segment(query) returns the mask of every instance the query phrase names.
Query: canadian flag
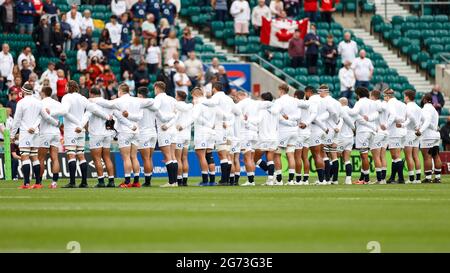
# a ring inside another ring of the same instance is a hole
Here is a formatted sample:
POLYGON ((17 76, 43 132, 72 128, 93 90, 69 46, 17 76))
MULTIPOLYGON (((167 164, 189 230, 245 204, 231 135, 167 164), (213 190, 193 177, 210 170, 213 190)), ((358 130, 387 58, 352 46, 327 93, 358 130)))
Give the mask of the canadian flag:
POLYGON ((303 38, 307 33, 309 26, 309 22, 308 18, 301 20, 274 19, 268 19, 262 16, 262 25, 260 35, 260 40, 262 44, 267 45, 274 46, 272 47, 288 48, 289 41, 293 36, 296 29, 300 29, 300 37, 303 38))

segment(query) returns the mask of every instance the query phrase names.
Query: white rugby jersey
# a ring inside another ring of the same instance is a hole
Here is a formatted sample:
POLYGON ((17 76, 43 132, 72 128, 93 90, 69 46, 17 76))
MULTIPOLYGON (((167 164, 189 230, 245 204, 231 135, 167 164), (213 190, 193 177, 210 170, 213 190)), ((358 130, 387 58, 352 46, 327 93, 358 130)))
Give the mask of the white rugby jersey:
POLYGON ((228 126, 232 126, 233 119, 232 118, 232 113, 235 106, 234 101, 228 96, 223 92, 216 92, 212 97, 208 99, 203 101, 203 105, 204 104, 215 106, 216 114, 216 129, 223 128, 223 122, 225 122, 228 126))
MULTIPOLYGON (((50 97, 47 97, 41 100, 42 106, 44 109, 48 109, 50 112, 50 114, 53 118, 58 119, 58 116, 65 116, 66 112, 60 102, 50 97)), ((39 126, 41 136, 42 135, 60 135, 60 130, 57 123, 55 126, 53 122, 49 122, 44 119, 42 119, 39 126)))
POLYGON ((159 110, 160 115, 157 116, 156 121, 157 128, 158 132, 163 131, 161 127, 165 125, 169 128, 165 131, 175 133, 176 129, 174 125, 176 123, 170 121, 175 118, 174 113, 175 115, 175 106, 176 102, 175 98, 169 96, 165 93, 159 93, 154 99, 154 103, 158 105, 159 105, 160 112, 159 110), (169 122, 166 121, 166 117, 172 117, 169 122))
POLYGON ((354 118, 349 115, 350 110, 349 106, 341 106, 341 114, 343 123, 340 129, 339 136, 341 138, 353 138, 354 134, 353 131, 355 128, 355 122, 354 118))
POLYGON ((84 114, 86 110, 90 110, 94 112, 97 110, 91 102, 85 97, 80 94, 75 92, 76 93, 68 93, 63 96, 61 103, 64 109, 67 113, 64 118, 64 129, 65 133, 74 132, 77 127, 81 128, 84 132, 84 127, 81 126, 82 119, 84 114))
MULTIPOLYGON (((315 117, 313 113, 314 117, 310 117, 311 124, 310 129, 311 127, 311 133, 322 133, 326 131, 327 127, 324 123, 324 119, 326 119, 329 114, 327 110, 327 107, 323 99, 317 94, 311 96, 308 100, 310 104, 310 108, 313 107, 315 113, 316 111, 315 117)), ((310 115, 312 114, 310 111, 310 115)))
POLYGON ((19 128, 21 132, 25 132, 32 127, 35 131, 35 135, 39 133, 39 126, 43 118, 47 122, 54 126, 58 126, 58 121, 50 116, 45 110, 41 101, 37 99, 31 95, 26 95, 17 103, 16 110, 14 117, 12 128, 11 135, 15 135, 19 128))
POLYGON ((279 98, 275 100, 274 104, 278 107, 280 111, 279 120, 279 129, 280 133, 289 132, 294 132, 298 131, 298 122, 301 118, 301 109, 298 108, 306 109, 309 108, 309 103, 303 100, 299 100, 287 94, 284 94, 279 98), (284 115, 288 116, 288 120, 284 119, 283 116, 284 115))
MULTIPOLYGON (((107 136, 112 134, 111 130, 107 130, 105 125, 105 121, 113 114, 113 110, 107 107, 103 107, 95 104, 88 110, 84 114, 82 119, 81 126, 84 128, 88 122, 88 130, 90 135, 95 136, 107 136)), ((92 99, 93 103, 104 99, 100 97, 97 97, 92 99)))
POLYGON ((342 107, 340 103, 335 99, 328 95, 329 96, 327 96, 323 98, 323 102, 326 106, 327 111, 329 115, 327 119, 325 121, 326 126, 331 130, 331 129, 338 128, 338 125, 340 121, 341 115, 341 109, 342 107))
MULTIPOLYGON (((184 102, 185 101, 177 101, 175 105, 176 111, 176 115, 175 119, 173 119, 176 125, 180 125, 185 124, 191 114, 192 114, 193 104, 184 102)), ((182 130, 177 132, 177 136, 181 139, 188 140, 190 140, 192 127, 191 125, 190 125, 186 127, 182 127, 182 130)))
POLYGON ((279 116, 281 108, 277 105, 271 102, 267 101, 258 101, 259 107, 259 117, 260 121, 258 125, 258 141, 278 141, 279 122, 279 116))
POLYGON ((203 103, 206 98, 202 97, 196 101, 191 110, 191 114, 187 116, 186 120, 182 124, 178 124, 184 129, 190 127, 193 123, 194 127, 194 135, 197 136, 201 135, 202 136, 210 136, 214 134, 214 130, 213 129, 215 125, 215 108, 207 106, 203 103))
POLYGON ((301 117, 298 123, 303 123, 307 126, 303 129, 299 127, 298 130, 298 134, 301 136, 309 136, 311 133, 311 124, 315 119, 317 116, 317 104, 313 103, 311 103, 309 101, 303 100, 302 101, 308 102, 309 106, 307 109, 303 108, 299 109, 301 110, 301 117))
POLYGON ((407 129, 408 133, 413 133, 417 130, 416 129, 420 128, 422 117, 422 109, 414 102, 408 102, 406 105, 406 120, 404 124, 403 122, 403 126, 407 129))
POLYGON ((432 104, 428 103, 427 103, 423 106, 422 111, 422 122, 419 130, 422 135, 423 140, 424 139, 440 139, 439 126, 438 127, 439 119, 439 115, 435 108, 434 108, 432 104))
POLYGON ((380 134, 387 135, 388 133, 388 129, 384 130, 381 128, 383 124, 387 129, 387 122, 389 115, 388 106, 386 101, 376 100, 373 101, 377 104, 378 113, 374 116, 376 117, 368 117, 374 122, 375 130, 376 132, 380 134))
POLYGON ((379 108, 376 102, 365 97, 363 97, 357 101, 352 109, 349 109, 348 113, 356 120, 356 133, 371 132, 371 133, 375 132, 376 128, 376 123, 374 120, 378 119, 379 114, 378 110, 379 108), (364 116, 370 117, 368 122, 362 118, 364 116))
POLYGON ((245 98, 237 104, 244 118, 241 122, 240 138, 245 139, 254 140, 257 138, 258 122, 259 119, 258 116, 259 109, 256 101, 250 98, 245 98))
POLYGON ((402 137, 406 136, 406 128, 398 128, 396 127, 396 123, 402 123, 406 121, 406 104, 400 101, 395 98, 392 98, 387 102, 389 117, 388 116, 387 126, 389 134, 389 137, 402 137))

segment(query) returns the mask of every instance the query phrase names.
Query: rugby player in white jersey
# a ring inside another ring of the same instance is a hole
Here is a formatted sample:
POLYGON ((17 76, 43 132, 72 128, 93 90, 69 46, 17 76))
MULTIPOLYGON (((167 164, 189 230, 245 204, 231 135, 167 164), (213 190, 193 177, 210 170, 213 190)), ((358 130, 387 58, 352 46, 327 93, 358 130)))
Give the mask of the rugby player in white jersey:
POLYGON ((396 99, 394 95, 394 91, 389 88, 384 91, 384 98, 387 102, 389 115, 388 117, 387 126, 389 134, 388 141, 388 145, 389 149, 392 159, 392 164, 391 175, 387 183, 399 183, 401 184, 405 182, 403 174, 403 167, 404 163, 401 157, 401 152, 404 146, 405 137, 407 132, 405 128, 398 128, 397 124, 405 122, 406 118, 406 104, 396 99), (395 180, 397 174, 398 176, 398 181, 395 180))
POLYGON ((175 156, 175 140, 176 128, 175 123, 171 121, 177 117, 173 116, 168 122, 165 118, 174 114, 176 110, 175 109, 176 99, 166 94, 166 83, 157 80, 153 85, 156 96, 155 97, 155 103, 159 105, 160 113, 157 117, 156 122, 158 137, 158 145, 163 155, 168 175, 168 182, 160 187, 177 187, 177 181, 178 163, 175 156))
MULTIPOLYGON (((114 178, 114 167, 111 158, 110 150, 114 132, 113 131, 114 128, 107 128, 106 120, 112 120, 113 110, 96 105, 96 114, 91 111, 87 110, 84 115, 82 121, 82 127, 85 127, 88 122, 89 142, 90 151, 96 169, 98 182, 95 187, 99 188, 108 187, 115 187, 114 178), (103 160, 107 173, 108 183, 106 186, 102 161, 103 160)), ((101 96, 101 91, 97 88, 93 87, 89 92, 90 101, 94 102, 100 100, 104 100, 101 96)), ((126 119, 119 112, 118 117, 120 118, 126 119)))
POLYGON ((388 143, 388 133, 386 125, 388 117, 387 102, 380 100, 381 94, 380 90, 374 90, 370 92, 370 99, 374 101, 377 105, 378 109, 378 114, 375 114, 377 117, 373 119, 374 124, 375 128, 375 133, 373 141, 370 147, 371 152, 375 167, 377 182, 379 184, 385 184, 386 172, 386 151, 388 143))
POLYGON ((255 166, 254 157, 254 150, 257 139, 258 120, 258 107, 257 102, 250 98, 246 92, 240 91, 236 93, 239 101, 237 105, 242 113, 243 119, 241 122, 241 129, 240 133, 241 141, 241 151, 244 156, 244 163, 247 176, 247 181, 240 186, 255 186, 254 179, 255 166))
POLYGON ((84 155, 85 137, 85 130, 81 124, 82 118, 86 110, 89 110, 97 114, 97 110, 94 104, 90 102, 87 98, 79 94, 79 85, 74 81, 72 80, 68 82, 66 88, 67 92, 62 99, 61 103, 64 109, 68 114, 64 120, 64 145, 67 152, 70 179, 68 184, 63 187, 66 188, 76 188, 75 178, 77 167, 76 160, 78 159, 82 177, 79 187, 84 188, 88 187, 87 180, 87 175, 88 163, 87 163, 84 155), (68 116, 74 118, 67 118, 68 116))
POLYGON ((42 102, 33 96, 33 87, 29 84, 25 84, 21 89, 24 96, 17 104, 11 131, 12 141, 14 143, 15 136, 19 128, 19 148, 21 152, 22 172, 24 179, 23 185, 19 188, 24 189, 30 189, 28 188, 38 189, 42 188, 41 177, 40 163, 38 159, 39 135, 39 126, 42 118, 47 122, 54 126, 58 126, 59 122, 48 114, 44 108, 42 102), (30 187, 30 182, 31 168, 35 176, 35 184, 30 187))
POLYGON ((234 121, 231 127, 231 131, 230 133, 231 137, 230 160, 232 163, 232 168, 230 174, 230 182, 229 182, 231 186, 239 186, 240 172, 240 162, 241 140, 240 132, 241 130, 241 124, 243 120, 242 114, 240 110, 237 106, 238 101, 237 96, 233 96, 232 98, 234 102, 237 109, 237 113, 234 117, 234 121))
POLYGON ((325 167, 325 180, 329 184, 338 184, 339 162, 336 147, 337 149, 337 141, 339 133, 343 124, 343 120, 341 118, 341 104, 329 94, 329 89, 327 85, 321 85, 318 90, 320 96, 323 100, 323 102, 327 107, 328 116, 325 122, 326 125, 329 130, 325 137, 324 143, 323 154, 324 161, 325 167))
POLYGON ((415 102, 415 97, 416 93, 412 90, 405 90, 404 93, 404 101, 406 104, 406 121, 403 123, 398 123, 396 127, 403 127, 407 129, 407 133, 405 139, 404 150, 408 171, 409 181, 405 181, 405 183, 421 183, 421 163, 419 157, 419 151, 420 137, 414 133, 420 128, 422 117, 422 110, 415 102))
POLYGON ((310 117, 311 123, 309 125, 303 122, 300 123, 300 128, 303 129, 310 125, 311 134, 309 140, 309 145, 318 175, 318 181, 315 183, 318 185, 322 185, 326 184, 324 178, 324 162, 322 152, 323 141, 328 131, 322 119, 325 115, 327 111, 327 106, 323 103, 323 99, 318 95, 313 87, 307 86, 305 89, 305 96, 310 104, 310 109, 311 107, 315 110, 309 114, 313 116, 316 112, 315 116, 310 117))
POLYGON ((353 108, 347 112, 356 119, 356 125, 355 148, 359 150, 362 163, 361 170, 361 174, 359 180, 354 183, 356 184, 368 184, 370 180, 370 165, 368 153, 373 143, 375 134, 376 127, 373 121, 379 117, 377 102, 369 99, 369 92, 366 88, 358 87, 355 91, 358 99, 353 108))
POLYGON ((203 96, 203 91, 201 88, 195 87, 191 92, 193 99, 193 107, 190 114, 184 121, 184 123, 176 125, 178 131, 182 131, 190 127, 193 123, 194 129, 194 146, 195 152, 199 161, 201 172, 202 180, 199 184, 199 186, 214 186, 216 183, 208 183, 208 163, 206 159, 206 152, 207 148, 214 144, 215 107, 209 107, 202 103, 207 99, 203 96))
MULTIPOLYGON (((122 118, 117 120, 118 144, 124 167, 124 173, 125 181, 118 186, 121 188, 142 187, 139 182, 140 166, 137 156, 137 151, 139 143, 138 134, 138 130, 132 127, 130 128, 129 122, 125 122, 122 118), (131 171, 134 175, 133 183, 131 183, 131 171)), ((140 99, 133 97, 129 94, 130 90, 129 85, 123 83, 118 86, 118 98, 110 101, 102 100, 95 100, 95 103, 103 107, 115 109, 119 111, 122 115, 124 117, 130 121, 136 123, 143 118, 140 99)))
POLYGON ((343 97, 338 100, 342 107, 341 112, 343 123, 341 129, 337 137, 337 151, 340 153, 344 163, 346 175, 345 181, 344 183, 348 185, 352 183, 352 176, 353 168, 351 160, 351 154, 353 147, 354 141, 355 121, 349 114, 350 109, 348 105, 348 98, 343 97))
MULTIPOLYGON (((40 138, 38 156, 41 168, 40 176, 42 177, 45 169, 45 160, 48 154, 50 154, 51 164, 52 182, 49 188, 56 188, 59 177, 60 165, 58 155, 60 144, 60 137, 61 133, 58 126, 45 120, 41 120, 39 128, 40 130, 39 134, 40 138)), ((40 92, 42 105, 50 116, 56 119, 60 116, 65 116, 66 113, 60 102, 52 98, 51 99, 52 91, 51 87, 43 87, 40 92)))
POLYGON ((424 160, 424 166, 425 178, 421 183, 441 183, 441 173, 442 163, 439 154, 439 148, 441 141, 438 124, 439 122, 439 115, 438 113, 432 104, 432 98, 431 94, 426 94, 422 99, 423 106, 422 111, 422 122, 420 128, 416 131, 416 135, 421 137, 420 144, 421 150, 424 160), (433 168, 434 164, 434 173, 435 177, 432 181, 433 168))
MULTIPOLYGON (((178 164, 177 176, 177 180, 178 186, 187 186, 189 169, 188 155, 188 151, 190 143, 191 137, 191 132, 192 126, 187 126, 189 127, 184 128, 176 134, 176 145, 175 154, 178 164)), ((189 117, 192 114, 193 104, 189 103, 186 103, 187 94, 182 91, 176 91, 176 98, 177 102, 175 106, 177 112, 175 122, 177 128, 179 125, 184 123, 189 117)))

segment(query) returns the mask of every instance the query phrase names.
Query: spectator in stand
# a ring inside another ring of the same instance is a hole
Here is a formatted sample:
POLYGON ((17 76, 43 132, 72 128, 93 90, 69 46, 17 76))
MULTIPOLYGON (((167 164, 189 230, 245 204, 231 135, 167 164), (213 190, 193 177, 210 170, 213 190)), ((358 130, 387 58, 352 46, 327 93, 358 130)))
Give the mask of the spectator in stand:
POLYGON ((113 46, 111 41, 110 36, 108 29, 106 29, 106 28, 102 30, 99 40, 99 45, 100 49, 103 53, 103 55, 105 58, 109 58, 110 57, 113 46))
POLYGON ((12 56, 10 52, 9 51, 10 49, 8 44, 4 43, 2 46, 2 50, 0 53, 0 91, 3 91, 6 87, 6 83, 9 78, 10 81, 13 77, 13 73, 12 75, 14 65, 14 61, 12 56))
POLYGON ((271 11, 269 7, 265 4, 265 0, 258 0, 258 5, 253 8, 252 13, 252 17, 251 21, 256 34, 260 35, 260 29, 262 25, 262 17, 269 19, 271 18, 271 11))
POLYGON ((149 83, 149 76, 148 72, 146 68, 146 65, 143 61, 141 64, 140 62, 138 69, 133 74, 133 79, 135 83, 135 86, 136 90, 140 87, 147 87, 149 83))
POLYGON ((95 56, 93 56, 87 69, 87 71, 89 74, 88 79, 89 77, 89 82, 93 82, 92 83, 96 82, 97 77, 103 72, 103 67, 100 63, 99 58, 95 56))
POLYGON ((349 60, 345 61, 344 66, 339 70, 339 74, 341 97, 343 97, 347 98, 349 106, 352 107, 353 105, 352 100, 354 87, 356 82, 355 76, 354 72, 351 67, 352 63, 349 60))
POLYGON ((56 70, 62 70, 64 71, 64 75, 66 75, 69 80, 70 78, 70 67, 68 63, 67 65, 67 56, 64 52, 60 54, 60 60, 57 64, 56 62, 56 70))
POLYGON ((131 94, 134 94, 135 87, 135 83, 133 79, 131 77, 129 72, 127 71, 125 71, 122 76, 123 82, 123 83, 127 84, 130 88, 131 94))
POLYGON ((22 60, 26 59, 27 60, 28 60, 29 67, 33 72, 36 65, 35 58, 33 54, 32 55, 32 50, 30 46, 25 46, 22 51, 17 60, 17 62, 20 70, 21 68, 22 70, 22 60))
POLYGON ((232 3, 230 10, 230 14, 234 17, 234 24, 235 34, 238 35, 248 35, 249 33, 249 28, 250 14, 251 12, 250 7, 247 1, 245 0, 237 0, 232 3))
POLYGON ((191 51, 190 53, 189 51, 189 57, 190 58, 185 61, 184 60, 185 69, 186 73, 189 78, 190 82, 192 83, 192 87, 198 86, 203 78, 203 63, 196 56, 195 52, 191 51))
POLYGON ((117 81, 116 78, 109 65, 106 65, 104 69, 102 74, 97 78, 101 80, 103 84, 103 88, 107 93, 107 98, 110 99, 115 99, 117 96, 115 92, 115 89, 117 85, 117 81))
POLYGON ((90 10, 86 10, 88 9, 84 10, 80 25, 82 35, 83 34, 85 34, 87 29, 87 28, 91 28, 91 31, 95 29, 94 22, 92 18, 91 19, 91 14, 90 10))
POLYGON ((7 102, 5 107, 11 109, 11 113, 13 117, 14 115, 16 110, 18 95, 17 91, 13 90, 15 91, 10 91, 9 95, 8 102, 7 102))
POLYGON ((205 82, 206 84, 210 82, 211 82, 212 77, 218 73, 218 71, 220 64, 219 59, 216 57, 215 57, 211 60, 211 64, 207 69, 205 73, 205 82))
POLYGON ((325 22, 331 23, 333 21, 332 19, 332 15, 336 10, 335 6, 333 6, 337 3, 339 3, 339 0, 321 0, 321 5, 320 10, 321 20, 325 22))
POLYGON ((172 0, 164 0, 164 1, 161 5, 161 14, 162 18, 166 18, 168 20, 169 24, 173 26, 175 24, 175 20, 177 16, 177 9, 175 5, 170 1, 172 0))
POLYGON ((180 91, 181 91, 187 94, 189 93, 189 89, 192 85, 191 81, 190 81, 188 76, 185 72, 185 66, 183 65, 178 65, 177 67, 177 71, 174 76, 173 79, 173 80, 175 87, 175 92, 180 91))
POLYGON ((228 93, 230 89, 229 79, 228 78, 227 73, 224 67, 225 66, 220 65, 218 68, 217 78, 220 83, 222 84, 223 90, 226 93, 228 93))
POLYGON ((324 69, 324 71, 325 75, 334 76, 336 75, 336 65, 338 53, 336 44, 335 44, 333 39, 333 35, 329 34, 327 37, 327 42, 322 46, 321 51, 321 55, 323 59, 324 69))
POLYGON ((284 9, 284 4, 282 0, 274 0, 270 1, 270 6, 271 16, 275 17, 273 18, 278 18, 280 17, 282 12, 284 9))
POLYGON ((135 61, 136 64, 141 62, 144 61, 144 54, 145 50, 141 42, 139 37, 134 37, 133 42, 129 48, 130 50, 130 54, 131 58, 135 61))
POLYGON ((153 14, 149 14, 147 15, 147 19, 142 25, 142 35, 144 39, 147 39, 156 38, 157 34, 157 30, 155 24, 154 25, 155 19, 155 18, 153 14))
POLYGON ((355 84, 355 89, 358 87, 362 87, 369 88, 370 81, 373 75, 374 68, 372 63, 370 59, 366 57, 366 51, 364 50, 360 50, 359 56, 360 57, 355 59, 352 63, 351 67, 353 70, 355 74, 356 83, 355 84))
POLYGON ((196 43, 194 38, 189 27, 185 27, 183 31, 183 35, 181 39, 181 58, 183 61, 188 58, 189 51, 190 52, 191 52, 195 50, 195 45, 196 43))
POLYGON ((65 40, 64 46, 64 50, 69 50, 71 47, 71 41, 72 33, 70 24, 67 21, 67 13, 66 15, 65 13, 61 15, 61 23, 60 21, 61 26, 61 30, 64 34, 65 40))
POLYGON ((145 19, 147 8, 147 4, 143 1, 145 0, 139 0, 131 7, 132 15, 133 13, 133 18, 136 24, 135 25, 139 26, 145 19))
POLYGON ((109 32, 110 38, 113 46, 118 48, 121 42, 121 39, 122 25, 118 23, 117 18, 114 14, 110 18, 110 22, 105 25, 105 27, 109 32))
POLYGON ((84 42, 80 44, 80 47, 77 53, 77 70, 80 72, 82 72, 87 69, 88 62, 87 51, 87 43, 84 42))
POLYGON ((14 85, 9 88, 9 93, 11 93, 15 92, 17 94, 16 101, 17 102, 21 99, 23 98, 23 94, 21 89, 22 85, 22 80, 20 76, 14 78, 14 85))
POLYGON ((79 79, 79 85, 80 89, 79 93, 84 96, 84 97, 89 98, 89 89, 87 85, 87 81, 85 76, 83 74, 79 79))
POLYGON ((82 34, 81 31, 81 22, 82 18, 81 14, 77 11, 77 6, 73 5, 70 11, 68 12, 66 22, 70 25, 71 35, 71 41, 70 46, 71 50, 75 50, 76 49, 82 34))
POLYGON ((55 95, 56 93, 57 87, 57 83, 58 77, 57 72, 55 69, 55 63, 49 61, 47 70, 42 73, 40 80, 41 83, 43 83, 44 79, 48 79, 50 82, 50 87, 51 87, 53 92, 52 95, 55 95))
POLYGON ((344 40, 339 43, 338 47, 338 51, 339 55, 341 55, 343 65, 346 61, 353 62, 353 61, 358 53, 358 49, 357 44, 355 41, 351 40, 351 33, 349 32, 345 32, 344 35, 344 40))
POLYGON ((299 0, 284 0, 284 5, 287 16, 295 19, 299 14, 299 9, 300 5, 299 0))
POLYGON ((63 96, 66 94, 66 89, 68 81, 66 79, 64 71, 61 69, 60 69, 58 70, 57 71, 58 78, 57 83, 57 94, 56 94, 59 101, 61 101, 63 96))
POLYGON ((430 93, 432 97, 432 103, 434 107, 439 114, 440 116, 443 106, 445 105, 445 101, 441 91, 441 89, 440 85, 436 84, 430 93))
POLYGON ((13 67, 12 76, 12 78, 21 77, 20 73, 20 69, 18 65, 16 63, 13 67))
POLYGON ((447 116, 447 121, 440 129, 440 133, 442 141, 442 145, 443 145, 445 151, 450 151, 450 115, 448 118, 447 116))
POLYGON ((120 62, 120 73, 122 76, 124 72, 127 71, 132 74, 134 73, 137 68, 138 68, 137 63, 133 57, 132 59, 131 50, 130 48, 126 48, 124 52, 124 57, 120 62))
POLYGON ((116 15, 118 17, 125 13, 127 11, 127 7, 126 2, 125 0, 112 0, 111 3, 111 8, 112 14, 116 15))
POLYGON ((14 33, 15 31, 15 25, 17 22, 17 12, 13 1, 11 0, 7 0, 2 4, 0 6, 0 22, 3 27, 3 33, 14 33))
POLYGON ((38 25, 40 21, 40 18, 43 13, 43 4, 42 0, 32 0, 32 2, 34 6, 36 12, 34 14, 33 23, 34 25, 38 25))
POLYGON ((18 20, 20 32, 22 34, 26 33, 31 35, 33 31, 34 22, 33 22, 36 11, 33 4, 31 0, 21 0, 17 2, 16 9, 18 16, 18 20))
POLYGON ((30 74, 34 72, 30 69, 28 60, 27 59, 23 59, 21 63, 22 67, 21 71, 20 69, 21 77, 25 82, 28 81, 30 74))
POLYGON ((92 28, 88 27, 86 30, 86 33, 81 36, 79 44, 86 43, 87 45, 87 50, 90 50, 92 45, 92 41, 93 37, 92 38, 93 32, 92 28))
POLYGON ((38 27, 34 29, 33 34, 33 38, 35 42, 40 56, 43 56, 54 57, 53 51, 51 47, 52 37, 52 29, 46 16, 42 16, 38 27))
POLYGON ((135 35, 134 26, 133 28, 133 23, 130 19, 129 21, 129 14, 127 13, 125 13, 121 15, 121 23, 122 27, 121 34, 121 44, 124 45, 129 43, 135 35))
POLYGON ((167 37, 168 39, 171 29, 170 24, 166 18, 161 18, 159 25, 158 36, 158 43, 160 46, 167 37))
POLYGON ((294 35, 289 42, 288 49, 288 54, 291 59, 291 65, 294 69, 295 68, 303 66, 304 61, 305 51, 304 40, 300 38, 300 32, 297 28, 294 33, 294 35))
POLYGON ((146 58, 145 58, 147 65, 149 75, 150 74, 156 74, 158 69, 161 68, 162 61, 161 56, 161 52, 160 47, 158 47, 156 43, 156 39, 151 39, 146 50, 146 58))
POLYGON ((165 58, 166 63, 172 58, 174 53, 177 52, 180 48, 180 43, 176 35, 176 32, 174 31, 170 31, 169 36, 169 37, 165 39, 162 45, 162 51, 164 55, 164 60, 165 58))
POLYGON ((316 22, 317 20, 318 2, 318 0, 304 0, 304 8, 305 16, 309 18, 311 22, 316 22))
POLYGON ((227 0, 211 0, 211 5, 213 8, 215 12, 215 20, 218 21, 223 21, 223 22, 227 20, 228 9, 227 0))
POLYGON ((43 5, 43 9, 44 13, 48 16, 49 23, 53 26, 54 25, 59 21, 58 16, 58 15, 60 12, 56 4, 51 0, 45 0, 44 4, 43 5))
POLYGON ((160 17, 161 5, 159 0, 147 0, 147 12, 154 15, 154 21, 156 25, 159 23, 160 17))
POLYGON ((304 43, 306 47, 306 64, 308 69, 308 73, 311 74, 317 74, 317 64, 319 52, 320 40, 319 36, 316 33, 316 28, 315 24, 311 24, 310 27, 310 32, 306 35, 304 39, 304 43))
POLYGON ((65 35, 62 30, 61 28, 61 24, 60 23, 56 23, 54 26, 54 27, 51 38, 51 45, 53 52, 54 56, 59 57, 59 55, 63 52, 64 48, 65 39, 65 35))

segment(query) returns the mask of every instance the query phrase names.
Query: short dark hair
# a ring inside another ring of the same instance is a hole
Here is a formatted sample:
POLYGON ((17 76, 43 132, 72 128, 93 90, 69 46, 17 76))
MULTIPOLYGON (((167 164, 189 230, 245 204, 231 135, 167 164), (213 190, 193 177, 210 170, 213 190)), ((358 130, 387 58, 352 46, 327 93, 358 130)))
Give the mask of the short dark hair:
POLYGON ((361 98, 365 97, 368 98, 369 96, 369 92, 367 88, 361 87, 357 87, 355 91, 356 94, 361 98))
POLYGON ((306 86, 305 88, 305 92, 310 92, 315 93, 316 92, 314 87, 312 86, 306 86))
POLYGON ((295 90, 294 96, 295 98, 300 99, 304 99, 305 93, 303 90, 297 90, 296 92, 295 90))
POLYGON ((99 88, 93 87, 90 89, 90 93, 94 95, 98 95, 97 96, 101 94, 101 92, 99 88))
POLYGON ((381 92, 378 90, 374 90, 370 92, 370 95, 375 98, 378 99, 381 97, 381 92))
POLYGON ((432 103, 432 95, 430 93, 426 93, 422 98, 422 102, 423 104, 428 103, 432 103))
POLYGON ((414 101, 416 92, 412 90, 405 90, 404 92, 404 96, 409 98, 410 101, 414 101))
POLYGON ((221 82, 214 82, 212 85, 212 89, 214 89, 218 91, 222 91, 223 86, 221 82))
POLYGON ((137 89, 137 94, 141 95, 145 97, 147 97, 149 92, 148 88, 144 86, 142 86, 137 89))
POLYGON ((176 91, 176 96, 180 97, 182 100, 183 101, 185 101, 187 97, 187 94, 183 91, 176 91))
POLYGON ((266 92, 262 94, 261 95, 262 100, 267 101, 273 101, 273 96, 270 92, 266 92))
POLYGON ((45 94, 46 97, 50 97, 52 94, 52 88, 48 86, 46 86, 42 88, 41 91, 41 92, 45 94))

